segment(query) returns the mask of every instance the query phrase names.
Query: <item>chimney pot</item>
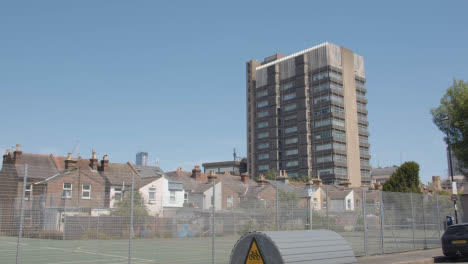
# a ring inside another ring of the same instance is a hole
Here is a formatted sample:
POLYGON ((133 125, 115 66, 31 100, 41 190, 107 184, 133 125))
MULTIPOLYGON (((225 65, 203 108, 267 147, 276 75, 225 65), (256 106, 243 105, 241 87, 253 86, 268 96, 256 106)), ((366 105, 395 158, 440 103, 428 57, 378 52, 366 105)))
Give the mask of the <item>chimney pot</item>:
POLYGON ((103 156, 103 160, 101 160, 101 165, 99 169, 101 170, 99 171, 105 171, 105 170, 108 165, 109 161, 107 157, 107 154, 103 156))
POLYGON ((247 173, 242 173, 241 176, 241 181, 246 184, 248 183, 249 177, 247 173))
POLYGON ((201 180, 201 170, 199 166, 194 166, 194 170, 193 168, 191 177, 198 181, 199 180, 201 180))
POLYGON ((68 153, 67 156, 67 160, 71 160, 72 158, 72 153, 68 153))
POLYGON ((16 146, 16 150, 17 152, 21 152, 21 147, 20 143, 17 143, 16 146))

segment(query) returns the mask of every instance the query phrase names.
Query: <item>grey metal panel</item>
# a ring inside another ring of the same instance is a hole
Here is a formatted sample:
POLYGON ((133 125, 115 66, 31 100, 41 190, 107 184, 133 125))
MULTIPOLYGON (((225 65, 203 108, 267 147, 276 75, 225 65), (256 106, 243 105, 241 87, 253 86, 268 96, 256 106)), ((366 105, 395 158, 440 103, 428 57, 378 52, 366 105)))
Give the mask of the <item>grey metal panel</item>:
POLYGON ((353 250, 343 237, 333 231, 325 230, 301 230, 297 231, 280 231, 254 232, 246 234, 238 241, 233 250, 231 256, 231 264, 244 263, 254 236, 257 242, 265 263, 277 264, 292 263, 298 264, 305 263, 328 263, 336 263, 340 264, 357 263, 353 250))

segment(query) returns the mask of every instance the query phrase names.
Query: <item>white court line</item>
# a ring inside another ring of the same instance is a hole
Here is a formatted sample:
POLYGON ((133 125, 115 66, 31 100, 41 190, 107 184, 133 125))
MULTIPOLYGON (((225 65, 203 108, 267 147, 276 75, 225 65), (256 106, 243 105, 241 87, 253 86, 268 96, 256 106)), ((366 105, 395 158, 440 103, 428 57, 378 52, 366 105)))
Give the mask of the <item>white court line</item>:
MULTIPOLYGON (((17 245, 17 242, 10 242, 4 241, 0 241, 1 242, 11 244, 17 245)), ((27 246, 28 244, 19 243, 21 244, 19 245, 27 246)))
POLYGON ((78 263, 86 263, 93 262, 91 263, 103 262, 103 261, 111 263, 117 263, 114 261, 119 261, 122 259, 109 259, 107 260, 96 260, 80 261, 75 261, 59 262, 49 262, 49 264, 61 264, 78 263))
MULTIPOLYGON (((45 248, 67 251, 79 253, 84 253, 89 254, 106 256, 110 257, 127 259, 129 258, 127 256, 123 256, 107 254, 100 253, 87 251, 78 250, 68 249, 59 248, 51 247, 43 247, 45 248)), ((143 261, 148 261, 152 262, 156 260, 145 259, 139 258, 133 258, 132 256, 132 259, 143 261)))

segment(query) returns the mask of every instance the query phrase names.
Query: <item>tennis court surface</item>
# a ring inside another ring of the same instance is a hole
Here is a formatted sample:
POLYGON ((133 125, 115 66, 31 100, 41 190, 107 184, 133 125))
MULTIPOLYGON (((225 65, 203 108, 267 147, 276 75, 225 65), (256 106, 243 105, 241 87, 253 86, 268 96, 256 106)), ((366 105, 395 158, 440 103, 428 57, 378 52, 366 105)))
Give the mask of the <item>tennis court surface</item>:
MULTIPOLYGON (((129 240, 56 240, 23 238, 21 240, 19 257, 21 263, 50 264, 62 264, 95 263, 103 264, 112 263, 128 263, 128 258, 129 240)), ((198 264, 211 262, 212 251, 211 238, 207 237, 200 237, 196 238, 187 238, 179 239, 175 238, 153 239, 136 239, 132 241, 132 263, 191 263, 198 264)), ((0 237, 0 263, 16 263, 17 243, 17 238, 16 237, 0 237)), ((224 237, 216 239, 216 263, 227 263, 231 250, 238 238, 233 238, 224 237)))

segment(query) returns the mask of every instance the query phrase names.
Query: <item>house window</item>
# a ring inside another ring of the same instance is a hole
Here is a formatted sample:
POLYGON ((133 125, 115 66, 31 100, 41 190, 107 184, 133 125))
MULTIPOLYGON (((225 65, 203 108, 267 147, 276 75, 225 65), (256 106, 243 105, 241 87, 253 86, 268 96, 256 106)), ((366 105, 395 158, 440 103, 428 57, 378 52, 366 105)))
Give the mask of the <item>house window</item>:
POLYGON ((91 199, 91 184, 82 184, 82 199, 91 199))
POLYGON ((257 139, 261 139, 269 137, 269 132, 265 132, 257 134, 257 139))
POLYGON ((347 209, 350 210, 351 210, 351 199, 347 199, 347 209))
POLYGON ((114 188, 114 200, 117 201, 121 201, 122 195, 122 188, 118 187, 114 188))
POLYGON ((268 90, 264 90, 262 91, 258 91, 256 94, 256 98, 262 97, 268 95, 268 90))
POLYGON ((331 143, 324 143, 326 144, 316 145, 316 151, 319 151, 331 149, 331 143))
POLYGON ((175 202, 176 200, 176 196, 175 191, 172 191, 171 189, 170 194, 170 202, 175 202))
POLYGON ((265 149, 269 147, 269 143, 262 143, 258 145, 257 148, 260 149, 265 149))
POLYGON ((227 208, 232 208, 233 206, 233 196, 227 196, 227 208))
POLYGON ((291 167, 300 165, 298 164, 300 163, 296 160, 297 161, 289 161, 286 163, 286 167, 291 167))
POLYGON ((184 193, 184 203, 188 203, 188 193, 184 193))
POLYGON ((298 129, 297 126, 295 126, 291 127, 285 128, 284 132, 287 133, 297 132, 298 129))
POLYGON ((360 200, 358 200, 360 199, 356 200, 356 208, 360 208, 360 200))
POLYGON ((269 123, 267 121, 263 122, 257 123, 257 128, 263 128, 268 127, 269 123))
POLYGON ((259 108, 263 107, 268 106, 268 101, 264 100, 266 101, 261 101, 257 103, 257 108, 259 108))
POLYGON ((298 153, 298 149, 290 149, 292 150, 287 150, 286 152, 286 156, 293 155, 297 155, 298 153))
POLYGON ((63 183, 63 190, 62 197, 65 198, 71 198, 72 196, 72 183, 63 183))
POLYGON ((288 100, 296 98, 296 93, 290 93, 285 95, 284 95, 283 99, 286 100, 288 100))
POLYGON ((268 116, 268 111, 260 111, 262 112, 257 112, 257 117, 260 118, 268 116))
POLYGON ((294 103, 295 104, 290 104, 285 106, 284 109, 284 111, 290 111, 296 109, 297 105, 294 103))
POLYGON ((325 209, 327 208, 327 202, 325 199, 323 202, 322 208, 325 209))
POLYGON ((316 209, 318 205, 318 199, 317 198, 313 198, 313 208, 316 209))
POLYGON ((25 200, 29 200, 31 199, 32 191, 32 184, 30 183, 26 183, 25 190, 25 194, 24 198, 25 200))
POLYGON ((298 142, 298 138, 297 137, 295 138, 289 138, 285 140, 285 144, 291 144, 296 143, 298 142))
POLYGON ((148 196, 148 200, 151 201, 155 201, 156 199, 156 188, 149 188, 148 196))

